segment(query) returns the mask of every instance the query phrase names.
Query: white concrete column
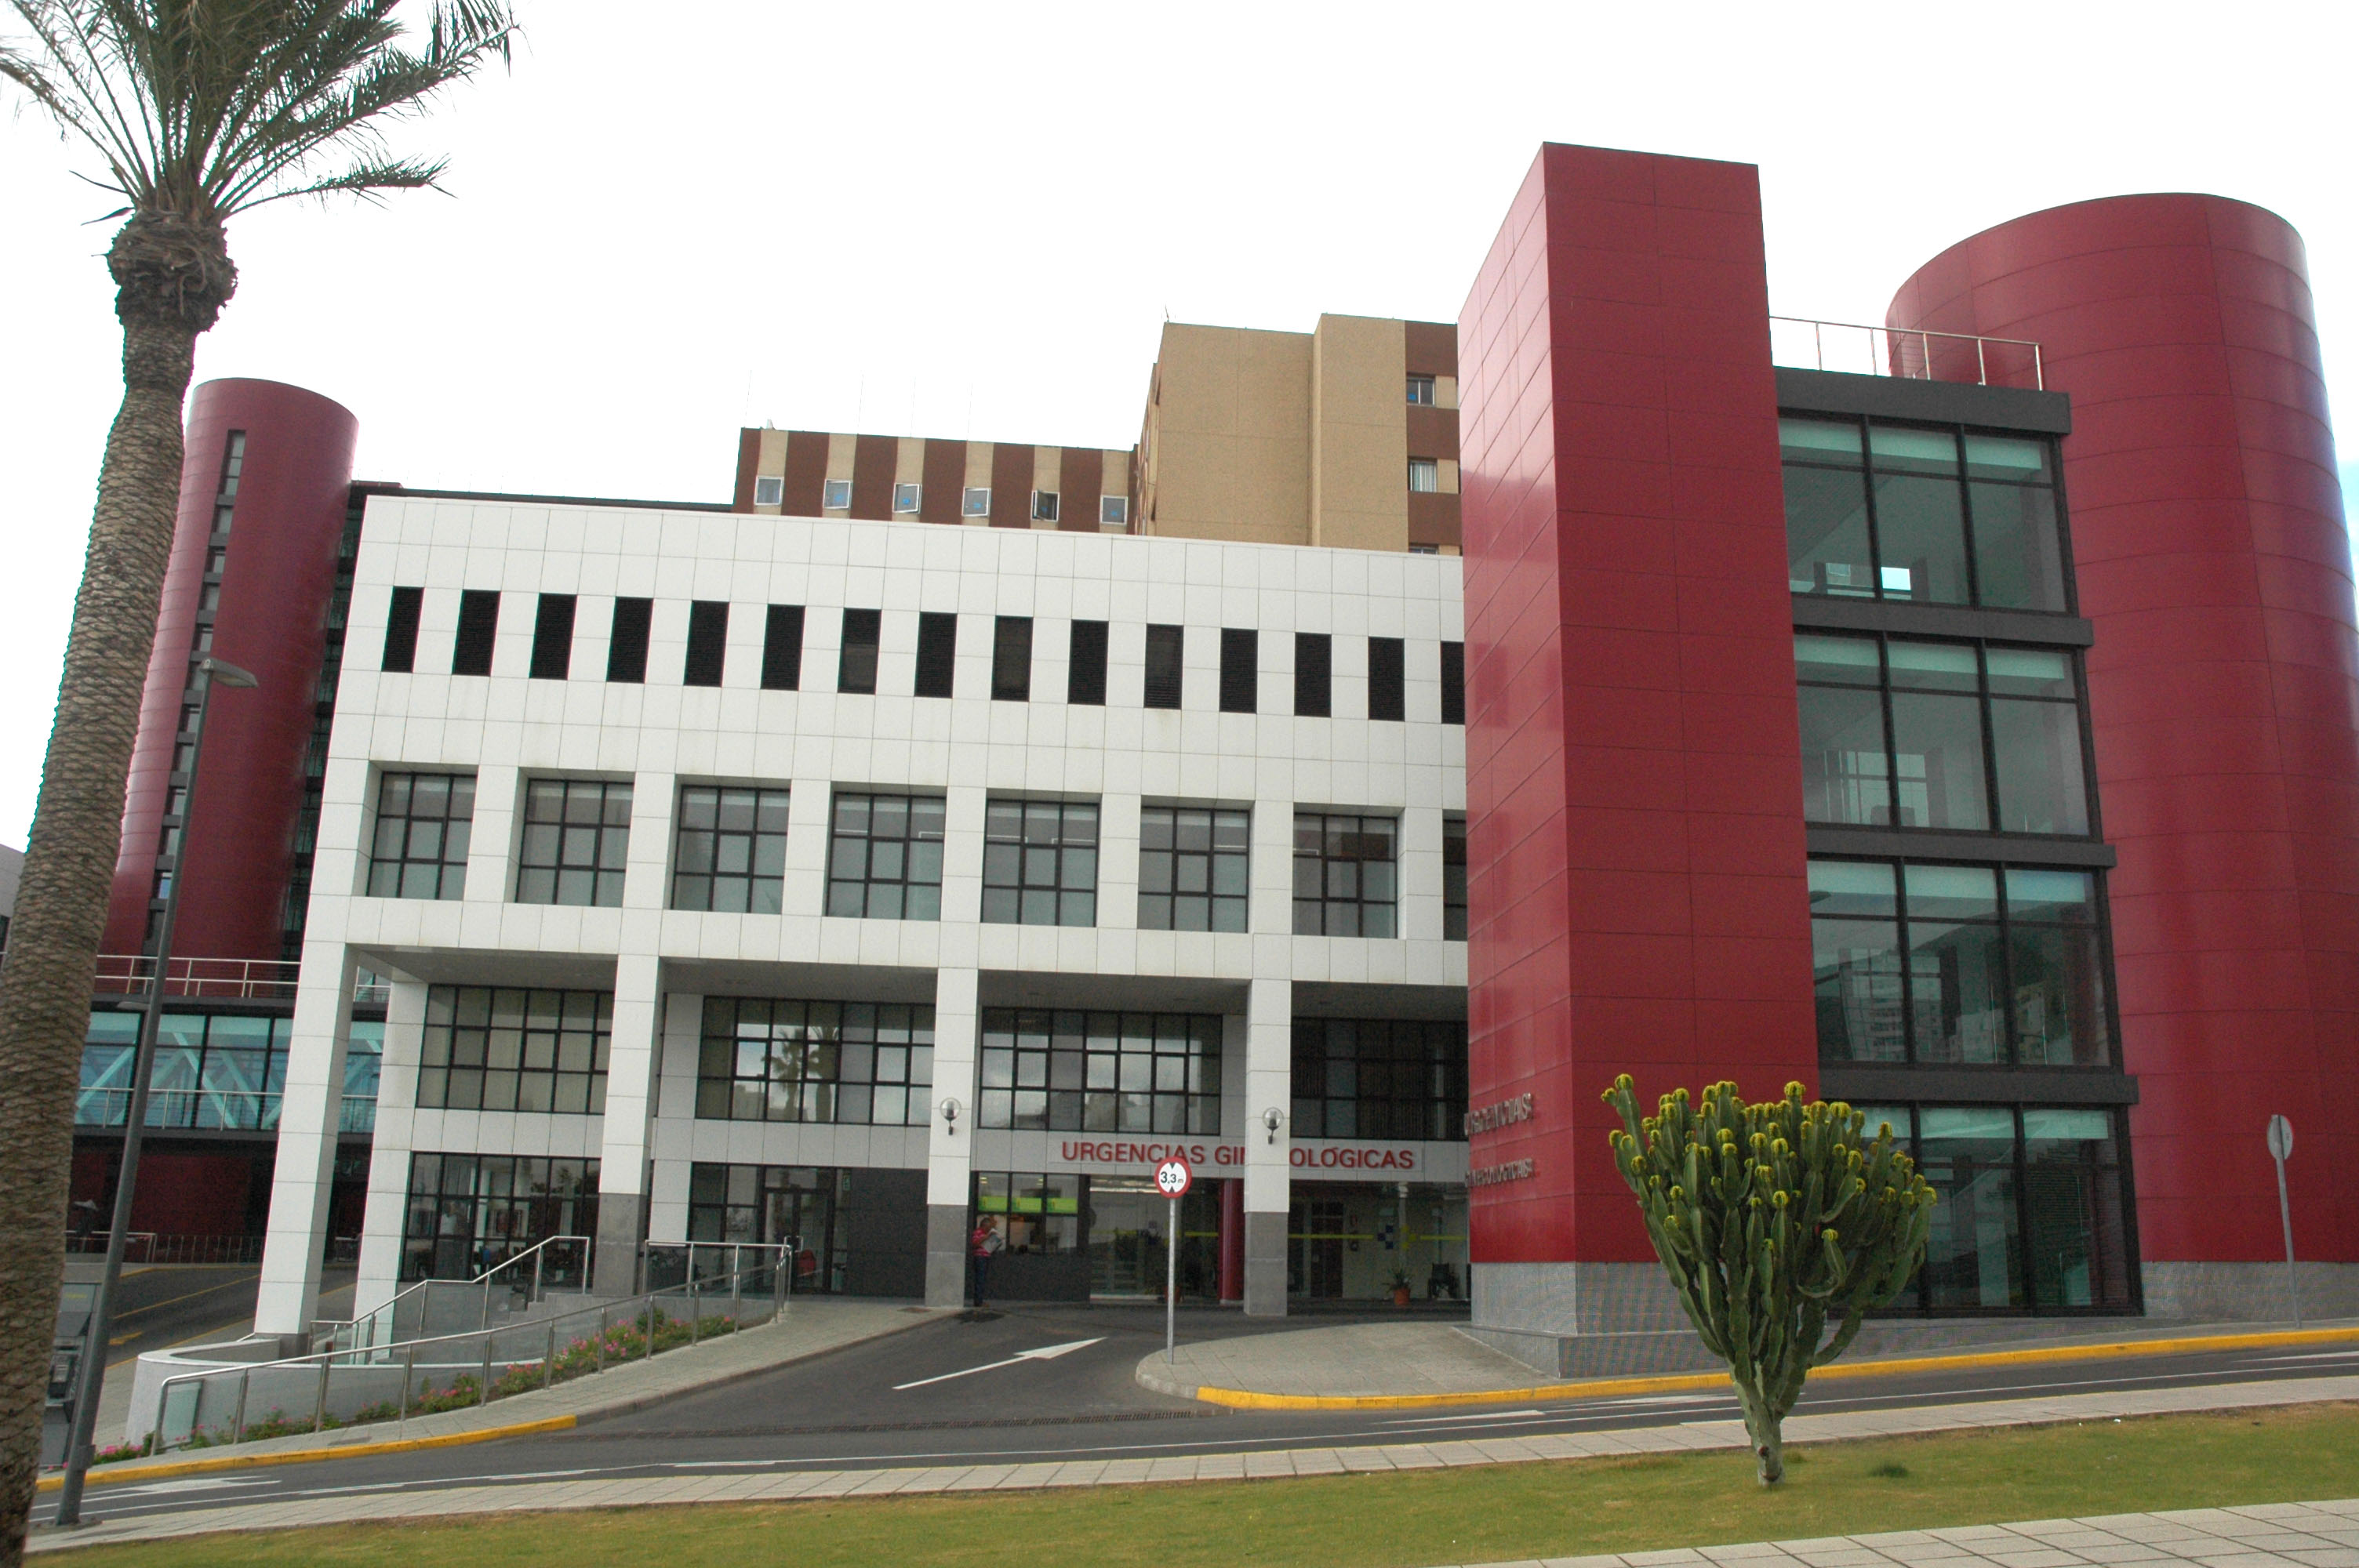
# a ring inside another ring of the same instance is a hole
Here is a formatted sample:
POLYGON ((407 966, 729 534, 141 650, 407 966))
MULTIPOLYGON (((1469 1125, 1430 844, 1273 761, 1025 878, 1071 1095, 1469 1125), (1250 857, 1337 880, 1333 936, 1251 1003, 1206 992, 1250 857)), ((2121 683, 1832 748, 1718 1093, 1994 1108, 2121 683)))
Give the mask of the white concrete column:
POLYGON ((1290 1066, 1292 1011, 1291 981, 1285 978, 1256 978, 1251 982, 1246 1023, 1245 1130, 1246 1157, 1244 1195, 1245 1224, 1245 1311, 1248 1315, 1285 1315, 1287 1305, 1287 1227, 1290 1198, 1291 1108, 1290 1066), (1282 1117, 1274 1135, 1266 1124, 1266 1113, 1276 1108, 1282 1117))
POLYGON ((661 1036, 661 960, 653 954, 625 954, 616 961, 606 1093, 600 1146, 599 1223, 592 1290, 602 1296, 630 1295, 636 1283, 636 1248, 646 1228, 649 1157, 661 1036))
POLYGON ((652 1180, 649 1200, 648 1238, 658 1243, 687 1240, 695 1111, 703 997, 674 991, 665 994, 658 1101, 653 1120, 652 1180))
POLYGON ((423 983, 396 979, 390 982, 375 1123, 372 1144, 354 1306, 355 1318, 375 1309, 397 1292, 401 1249, 406 1226, 408 1178, 414 1142, 416 1092, 429 987, 423 983))
POLYGON ((517 825, 522 810, 522 771, 514 765, 484 765, 477 769, 475 798, 469 847, 464 902, 473 904, 506 903, 513 889, 513 861, 517 841, 517 825))
POLYGON ((316 1315, 339 1131, 344 1069, 358 959, 341 940, 308 941, 300 969, 286 1077, 282 1091, 274 1173, 255 1325, 256 1334, 307 1335, 316 1315))
POLYGON ((973 1164, 979 1039, 979 974, 974 968, 945 968, 938 970, 935 1005, 933 1076, 928 1151, 928 1218, 927 1305, 956 1307, 965 1303, 967 1222, 973 1164), (941 1107, 951 1098, 959 1103, 955 1124, 943 1116, 941 1107))
POLYGON ((1443 936, 1442 811, 1412 806, 1401 812, 1399 819, 1397 934, 1403 938, 1440 941, 1443 936))

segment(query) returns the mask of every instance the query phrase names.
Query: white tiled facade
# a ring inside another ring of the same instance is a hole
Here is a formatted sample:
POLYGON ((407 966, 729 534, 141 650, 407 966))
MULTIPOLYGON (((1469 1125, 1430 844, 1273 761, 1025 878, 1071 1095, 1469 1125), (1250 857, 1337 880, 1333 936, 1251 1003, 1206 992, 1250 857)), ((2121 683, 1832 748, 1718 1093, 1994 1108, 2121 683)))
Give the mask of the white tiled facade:
MULTIPOLYGON (((1243 1176, 1246 1217, 1286 1214, 1291 1179, 1362 1179, 1355 1145, 1302 1144, 1262 1126, 1266 1108, 1286 1108, 1296 987, 1383 1017, 1386 994, 1462 1013, 1466 950, 1443 937, 1442 817, 1465 807, 1463 729, 1441 722, 1438 645, 1462 639, 1460 564, 1454 557, 825 519, 379 495, 367 505, 325 785, 257 1327, 305 1330, 315 1303, 353 964, 394 977, 361 1260, 361 1308, 393 1292, 412 1150, 598 1157, 603 1227, 683 1238, 692 1162, 925 1168, 929 1212, 963 1222, 971 1170, 1145 1172, 1124 1150, 1071 1150, 1117 1135, 998 1131, 973 1127, 979 1010, 1018 1003, 1180 1009, 1224 1015, 1220 1136, 1120 1140, 1198 1145, 1209 1176, 1243 1176), (934 1106, 955 1098, 962 1115, 911 1128, 702 1120, 694 1116, 701 1000, 705 993, 922 1001, 935 1006, 934 1106), (415 1105, 428 984, 565 985, 614 993, 604 1115, 461 1112, 415 1105), (832 792, 908 786, 947 798, 940 921, 824 917, 832 792), (1097 925, 1089 929, 981 923, 985 797, 997 793, 1101 804, 1097 925), (745 916, 668 910, 678 789, 700 782, 791 788, 782 914, 745 916), (1142 802, 1251 807, 1250 931, 1214 935, 1136 929, 1137 829, 1142 802), (633 783, 628 869, 621 908, 552 907, 512 903, 525 782, 552 776, 633 783), (1367 810, 1400 818, 1398 939, 1292 935, 1292 831, 1297 806, 1367 810), (363 897, 379 772, 413 766, 477 775, 464 899, 452 902, 363 897), (646 684, 605 681, 611 600, 617 593, 655 600, 646 684), (570 680, 527 678, 537 594, 580 595, 570 680), (448 675, 462 589, 504 594, 490 676, 448 675), (883 610, 876 696, 834 691, 842 607, 883 610), (799 692, 759 689, 766 605, 808 606, 799 692), (681 674, 691 600, 732 605, 723 686, 686 687, 681 674), (912 697, 919 611, 960 615, 953 697, 912 697), (991 700, 994 616, 1034 618, 1031 701, 991 700), (1141 706, 1147 625, 1185 626, 1185 688, 1180 711, 1141 706), (1333 719, 1293 717, 1294 633, 1333 633, 1333 719), (1110 623, 1106 705, 1066 704, 1068 622, 1110 623), (1406 639, 1406 722, 1366 719, 1367 636, 1406 639), (1221 629, 1258 632, 1259 712, 1218 711, 1221 629), (379 671, 391 589, 424 587, 417 674, 379 671)), ((1403 1145, 1420 1182, 1463 1182, 1463 1142, 1403 1145)), ((929 1297, 956 1290, 955 1265, 933 1260, 929 1297)), ((1247 1263, 1268 1300, 1268 1247, 1247 1263)))

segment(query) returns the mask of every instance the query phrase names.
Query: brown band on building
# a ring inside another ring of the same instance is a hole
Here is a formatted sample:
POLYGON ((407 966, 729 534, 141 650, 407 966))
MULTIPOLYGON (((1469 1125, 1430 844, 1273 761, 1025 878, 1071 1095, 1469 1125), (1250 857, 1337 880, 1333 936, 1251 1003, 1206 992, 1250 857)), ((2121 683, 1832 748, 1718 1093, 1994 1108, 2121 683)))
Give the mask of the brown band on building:
POLYGON ((1422 405, 1406 406, 1406 430, 1408 449, 1409 456, 1455 461, 1460 459, 1460 410, 1422 405))
POLYGON ((920 521, 955 524, 961 522, 966 460, 966 442, 962 439, 928 438, 925 443, 921 467, 920 521))
POLYGON ((1059 470, 1060 502, 1059 531, 1098 532, 1100 527, 1100 500, 1103 466, 1103 451, 1098 448, 1062 447, 1059 470))
POLYGON ((741 428, 733 510, 742 513, 751 512, 754 503, 755 482, 758 469, 761 433, 757 428, 741 428))
POLYGON ((855 440, 850 516, 866 520, 889 520, 892 516, 892 496, 897 470, 899 445, 897 437, 857 435, 855 440))
POLYGON ((1453 323, 1403 321, 1406 370, 1408 373, 1455 377, 1457 373, 1457 326, 1453 323))
POLYGON ((1032 483, 1037 455, 1034 446, 1003 442, 994 446, 992 464, 990 524, 995 527, 1029 527, 1032 483))
POLYGON ((1458 549, 1462 543, 1462 496, 1455 492, 1411 492, 1408 494, 1407 540, 1411 546, 1429 545, 1458 549))
POLYGON ((815 517, 821 515, 831 439, 826 432, 788 431, 783 484, 782 509, 787 514, 815 517))

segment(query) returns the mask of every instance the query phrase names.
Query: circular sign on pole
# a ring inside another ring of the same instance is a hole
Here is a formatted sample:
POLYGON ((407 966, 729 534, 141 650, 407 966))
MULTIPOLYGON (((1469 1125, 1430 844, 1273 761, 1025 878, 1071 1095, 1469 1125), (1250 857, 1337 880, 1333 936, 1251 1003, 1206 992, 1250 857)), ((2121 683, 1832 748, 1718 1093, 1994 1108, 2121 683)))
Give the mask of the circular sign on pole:
POLYGON ((1185 1159, 1172 1158, 1159 1163, 1155 1173, 1155 1182, 1161 1195, 1176 1200, 1185 1195, 1191 1188, 1193 1173, 1185 1159))
POLYGON ((2274 1159, 2282 1161, 2289 1157, 2293 1148, 2294 1137, 2289 1121, 2282 1115, 2274 1115, 2269 1120, 2267 1135, 2267 1150, 2274 1159))

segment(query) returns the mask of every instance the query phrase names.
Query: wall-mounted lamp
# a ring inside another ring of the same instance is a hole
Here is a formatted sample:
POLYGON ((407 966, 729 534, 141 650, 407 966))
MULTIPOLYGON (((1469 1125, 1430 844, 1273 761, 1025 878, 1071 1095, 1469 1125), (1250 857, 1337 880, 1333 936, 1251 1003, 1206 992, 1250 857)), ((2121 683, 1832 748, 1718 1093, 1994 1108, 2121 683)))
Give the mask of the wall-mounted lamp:
POLYGON ((951 1136, 957 1136, 957 1120, 962 1109, 961 1102, 956 1098, 945 1098, 940 1104, 939 1108, 944 1119, 948 1132, 951 1136))
POLYGON ((1264 1111, 1261 1120, 1267 1133, 1267 1142, 1274 1146, 1277 1132, 1285 1121, 1285 1114, 1274 1107, 1264 1111))

